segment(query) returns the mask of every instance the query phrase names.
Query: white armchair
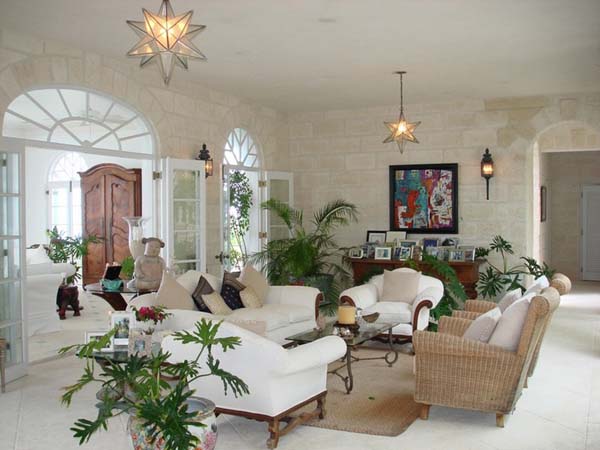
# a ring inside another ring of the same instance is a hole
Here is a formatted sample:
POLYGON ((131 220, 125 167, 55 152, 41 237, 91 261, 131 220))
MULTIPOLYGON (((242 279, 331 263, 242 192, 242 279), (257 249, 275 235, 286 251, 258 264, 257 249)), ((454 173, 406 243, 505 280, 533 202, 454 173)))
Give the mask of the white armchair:
MULTIPOLYGON (((389 302, 379 301, 383 291, 383 275, 375 275, 366 284, 345 290, 340 295, 340 303, 352 305, 362 309, 363 315, 376 312, 380 314, 380 321, 400 322, 400 324, 392 329, 394 340, 408 342, 412 341, 413 331, 426 329, 429 323, 429 311, 436 306, 443 296, 444 290, 443 283, 438 279, 424 275, 419 278, 418 293, 411 303, 399 302, 389 302)), ((400 268, 393 271, 416 272, 411 268, 400 268)))
POLYGON ((28 315, 27 328, 29 336, 40 334, 49 333, 61 330, 59 316, 57 312, 56 298, 58 290, 64 279, 65 273, 47 273, 36 275, 27 275, 25 282, 25 289, 26 303, 28 310, 28 315))
MULTIPOLYGON (((323 419, 325 413, 326 381, 328 364, 344 356, 346 352, 346 346, 343 340, 336 336, 328 336, 311 343, 291 349, 285 349, 276 343, 230 323, 223 322, 218 332, 218 336, 237 336, 241 338, 241 346, 232 351, 224 352, 219 348, 213 348, 213 354, 221 363, 221 367, 239 377, 248 385, 250 394, 236 398, 232 393, 225 396, 222 381, 215 377, 200 378, 191 384, 191 388, 195 389, 198 395, 205 396, 215 403, 217 413, 236 415, 268 423, 270 435, 266 445, 270 448, 275 448, 280 437, 302 422, 318 416, 323 419), (313 402, 318 402, 315 410, 310 414, 304 414, 295 419, 289 417, 290 413, 313 402), (286 426, 280 430, 280 422, 287 422, 286 426)), ((172 353, 172 361, 177 362, 193 359, 197 356, 199 349, 196 345, 179 343, 171 337, 163 339, 162 348, 172 353)), ((172 310, 173 316, 166 321, 165 327, 175 330, 189 328, 190 324, 209 315, 198 312, 172 310)))

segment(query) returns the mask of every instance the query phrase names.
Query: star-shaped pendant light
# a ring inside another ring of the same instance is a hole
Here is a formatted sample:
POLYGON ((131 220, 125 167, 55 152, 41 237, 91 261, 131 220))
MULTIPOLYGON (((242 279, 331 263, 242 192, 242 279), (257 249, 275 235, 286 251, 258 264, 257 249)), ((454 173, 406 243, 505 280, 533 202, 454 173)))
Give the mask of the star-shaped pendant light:
POLYGON ((143 67, 155 59, 159 64, 164 82, 168 85, 176 64, 188 70, 188 58, 206 60, 205 55, 190 41, 197 35, 205 29, 205 25, 194 25, 190 23, 194 11, 175 16, 169 0, 163 0, 159 12, 155 14, 143 8, 144 22, 127 20, 127 24, 133 29, 140 38, 139 42, 127 53, 128 56, 141 57, 140 67, 143 67))
POLYGON ((407 72, 403 71, 399 71, 394 73, 400 75, 400 114, 397 122, 384 122, 384 123, 391 133, 383 142, 384 143, 396 142, 401 153, 404 151, 405 142, 408 141, 415 143, 419 143, 418 139, 413 134, 415 129, 421 122, 410 123, 406 121, 403 108, 403 75, 407 72))

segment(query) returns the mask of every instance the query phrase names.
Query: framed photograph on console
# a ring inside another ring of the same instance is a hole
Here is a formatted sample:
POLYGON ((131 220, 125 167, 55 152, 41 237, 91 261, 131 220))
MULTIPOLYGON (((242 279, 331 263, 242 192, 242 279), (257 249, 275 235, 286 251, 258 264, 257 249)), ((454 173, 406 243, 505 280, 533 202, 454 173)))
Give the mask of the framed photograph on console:
POLYGON ((437 234, 448 233, 458 233, 458 164, 423 164, 419 165, 395 165, 389 167, 390 199, 390 231, 405 231, 409 233, 437 234))
POLYGON ((386 241, 386 235, 387 231, 381 231, 369 230, 368 232, 367 230, 367 235, 366 242, 369 243, 380 244, 384 244, 386 241))

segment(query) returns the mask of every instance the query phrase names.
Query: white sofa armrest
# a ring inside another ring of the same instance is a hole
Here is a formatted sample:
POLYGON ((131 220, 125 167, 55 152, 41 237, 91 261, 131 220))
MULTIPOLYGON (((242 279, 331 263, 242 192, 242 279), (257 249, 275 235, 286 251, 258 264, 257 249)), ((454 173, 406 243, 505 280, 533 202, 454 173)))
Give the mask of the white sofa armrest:
POLYGON ((157 293, 151 293, 140 295, 132 299, 128 302, 127 309, 129 311, 131 311, 131 307, 135 306, 137 308, 155 306, 159 306, 157 300, 157 293))
POLYGON ((421 330, 426 329, 429 323, 429 311, 437 306, 443 295, 443 289, 441 290, 437 287, 428 287, 418 294, 412 305, 412 322, 414 330, 421 330))
POLYGON ((377 288, 374 284, 366 283, 366 284, 347 289, 340 294, 340 303, 351 303, 347 300, 350 299, 352 304, 358 308, 366 308, 376 303, 378 294, 377 288))
POLYGON ((343 339, 337 336, 326 336, 313 342, 301 345, 297 347, 287 350, 284 365, 276 369, 278 373, 286 375, 303 371, 322 366, 326 366, 332 362, 343 357, 346 353, 347 347, 343 339))
POLYGON ((265 304, 293 305, 307 307, 314 309, 318 298, 321 293, 317 288, 306 286, 270 286, 267 292, 267 297, 265 300, 265 304))

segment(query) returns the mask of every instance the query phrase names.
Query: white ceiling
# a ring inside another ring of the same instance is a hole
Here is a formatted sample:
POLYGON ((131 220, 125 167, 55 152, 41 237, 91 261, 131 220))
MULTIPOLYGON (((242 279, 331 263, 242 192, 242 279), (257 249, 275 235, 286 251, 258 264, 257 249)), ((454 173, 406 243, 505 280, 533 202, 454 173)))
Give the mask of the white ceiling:
MULTIPOLYGON (((208 63, 192 62, 189 74, 177 68, 173 79, 193 79, 207 86, 237 95, 283 111, 322 110, 398 103, 398 80, 391 72, 401 69, 408 71, 405 81, 405 98, 407 103, 473 98, 600 91, 600 0, 243 0, 171 0, 175 13, 194 9, 193 23, 208 26, 194 41, 208 57, 208 63)), ((1 0, 0 25, 46 38, 62 41, 81 48, 125 59, 125 54, 138 38, 125 24, 126 19, 142 20, 141 6, 157 12, 161 0, 1 0)))

